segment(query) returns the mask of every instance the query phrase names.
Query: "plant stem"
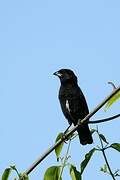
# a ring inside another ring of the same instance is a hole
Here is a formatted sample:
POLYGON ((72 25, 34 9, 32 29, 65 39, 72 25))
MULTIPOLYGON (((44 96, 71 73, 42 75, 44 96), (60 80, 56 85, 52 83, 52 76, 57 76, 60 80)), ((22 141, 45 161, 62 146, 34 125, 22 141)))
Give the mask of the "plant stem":
POLYGON ((20 179, 20 174, 15 166, 10 166, 12 170, 14 170, 20 179))
POLYGON ((114 174, 113 174, 110 166, 107 159, 105 152, 105 148, 104 148, 102 140, 99 134, 98 129, 97 132, 100 140, 101 146, 101 150, 103 154, 104 159, 108 168, 110 174, 113 180, 115 180, 114 174))
POLYGON ((106 118, 98 120, 89 121, 88 123, 90 124, 99 123, 106 122, 117 118, 120 117, 120 114, 119 114, 106 118))
POLYGON ((70 150, 71 138, 69 141, 67 150, 63 161, 60 173, 58 180, 60 180, 62 178, 62 174, 65 166, 66 166, 66 163, 68 158, 69 148, 70 150))

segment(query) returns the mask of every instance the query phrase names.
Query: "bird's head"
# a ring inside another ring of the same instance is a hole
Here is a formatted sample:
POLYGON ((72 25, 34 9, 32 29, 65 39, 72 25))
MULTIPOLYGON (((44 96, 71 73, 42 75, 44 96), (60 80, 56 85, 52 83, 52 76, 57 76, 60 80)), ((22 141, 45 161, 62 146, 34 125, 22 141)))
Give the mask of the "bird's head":
POLYGON ((59 69, 61 70, 57 71, 54 73, 53 74, 57 76, 58 78, 59 76, 59 78, 62 84, 63 83, 70 82, 77 83, 77 78, 72 70, 68 69, 59 69))

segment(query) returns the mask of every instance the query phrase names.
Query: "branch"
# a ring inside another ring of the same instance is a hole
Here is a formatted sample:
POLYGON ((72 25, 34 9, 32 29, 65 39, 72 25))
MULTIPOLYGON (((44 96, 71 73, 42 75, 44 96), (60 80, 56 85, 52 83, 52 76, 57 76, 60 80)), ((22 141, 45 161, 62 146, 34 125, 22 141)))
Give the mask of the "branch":
POLYGON ((103 119, 93 121, 89 121, 88 124, 92 124, 105 122, 115 119, 119 117, 120 117, 120 114, 116 114, 118 115, 115 115, 111 117, 103 119))
POLYGON ((79 120, 77 125, 73 127, 70 131, 65 134, 63 138, 59 140, 52 146, 42 155, 25 171, 25 175, 26 173, 27 175, 31 173, 38 164, 42 162, 41 161, 45 159, 53 150, 63 142, 74 132, 78 129, 78 127, 82 125, 83 123, 88 122, 88 119, 92 117, 104 104, 106 104, 107 101, 112 97, 120 90, 120 86, 117 88, 107 97, 92 111, 82 120, 79 120))
POLYGON ((108 168, 110 174, 113 179, 114 180, 115 180, 114 174, 112 172, 111 168, 109 164, 106 156, 105 151, 102 140, 98 131, 98 128, 97 131, 100 141, 102 149, 101 150, 105 161, 108 168))

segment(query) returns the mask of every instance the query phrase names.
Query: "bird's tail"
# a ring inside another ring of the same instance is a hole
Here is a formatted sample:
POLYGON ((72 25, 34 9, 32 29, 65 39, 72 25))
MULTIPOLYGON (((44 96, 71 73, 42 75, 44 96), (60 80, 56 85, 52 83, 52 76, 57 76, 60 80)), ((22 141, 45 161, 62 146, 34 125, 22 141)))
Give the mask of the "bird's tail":
POLYGON ((91 133, 89 129, 88 124, 84 124, 83 126, 79 127, 77 131, 78 131, 78 135, 79 135, 80 142, 82 145, 91 144, 93 143, 93 141, 91 133))

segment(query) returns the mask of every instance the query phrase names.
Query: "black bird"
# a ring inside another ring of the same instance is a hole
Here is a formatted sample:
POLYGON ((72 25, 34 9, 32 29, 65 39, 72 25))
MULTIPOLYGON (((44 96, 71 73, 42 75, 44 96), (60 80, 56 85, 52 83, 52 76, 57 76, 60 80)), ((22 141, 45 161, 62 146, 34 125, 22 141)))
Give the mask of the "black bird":
MULTIPOLYGON (((54 75, 58 76, 60 80, 61 84, 59 92, 59 99, 62 111, 64 115, 68 121, 70 126, 72 125, 72 122, 75 126, 78 122, 78 119, 83 119, 89 112, 87 104, 84 96, 82 92, 77 83, 77 78, 72 70, 68 69, 62 69, 54 73, 54 75)), ((92 144, 93 140, 89 129, 88 124, 83 124, 83 126, 82 126, 77 129, 80 141, 81 144, 84 145, 88 144, 92 144)))

